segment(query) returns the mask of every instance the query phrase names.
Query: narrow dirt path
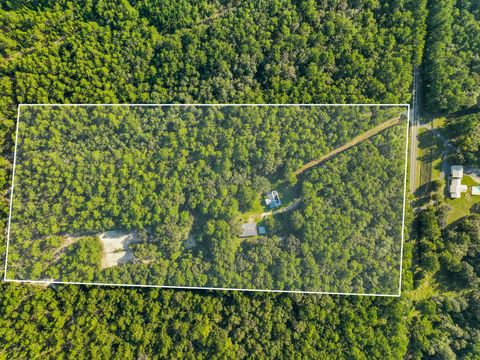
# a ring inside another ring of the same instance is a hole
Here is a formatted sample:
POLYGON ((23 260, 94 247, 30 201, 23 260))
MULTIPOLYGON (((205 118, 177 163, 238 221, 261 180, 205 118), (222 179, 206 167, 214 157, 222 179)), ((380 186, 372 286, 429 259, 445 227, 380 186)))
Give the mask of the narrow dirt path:
POLYGON ((392 127, 400 123, 400 117, 395 117, 359 135, 351 140, 345 144, 333 150, 329 153, 319 158, 320 159, 313 160, 305 164, 293 173, 297 176, 301 174, 307 170, 320 164, 326 161, 344 151, 373 136, 388 128, 392 127))
POLYGON ((57 260, 60 256, 66 249, 68 247, 72 245, 78 241, 83 236, 68 235, 64 235, 66 236, 63 236, 64 241, 63 242, 52 254, 54 259, 57 260))
POLYGON ((295 199, 293 202, 288 205, 284 207, 282 207, 272 213, 276 214, 283 213, 296 209, 300 204, 302 200, 303 199, 297 198, 299 199, 295 199))

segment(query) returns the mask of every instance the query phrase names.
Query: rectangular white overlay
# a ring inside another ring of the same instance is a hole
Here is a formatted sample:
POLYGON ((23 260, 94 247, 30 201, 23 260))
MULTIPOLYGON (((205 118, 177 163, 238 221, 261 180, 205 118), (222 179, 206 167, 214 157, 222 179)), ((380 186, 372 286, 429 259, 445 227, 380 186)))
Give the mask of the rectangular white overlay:
POLYGON ((7 238, 5 260, 5 264, 4 281, 11 282, 25 283, 54 284, 88 285, 111 286, 152 287, 162 288, 206 290, 222 290, 264 292, 293 293, 323 294, 340 295, 375 296, 400 297, 401 293, 402 269, 405 229, 406 192, 408 161, 408 132, 410 121, 410 104, 20 104, 18 107, 15 140, 15 147, 12 176, 12 183, 10 193, 10 199, 9 214, 7 228, 7 238), (112 283, 82 282, 68 281, 51 281, 19 279, 11 279, 7 277, 8 261, 8 255, 10 240, 10 233, 13 202, 13 194, 15 182, 15 171, 17 160, 18 133, 21 108, 31 106, 64 107, 70 107, 77 106, 81 107, 92 106, 101 106, 142 107, 216 107, 257 106, 286 107, 298 106, 307 107, 344 107, 348 106, 361 107, 406 107, 407 113, 407 119, 405 149, 405 161, 404 188, 402 212, 402 222, 401 245, 398 294, 381 294, 359 293, 316 291, 291 290, 249 289, 222 287, 207 287, 185 286, 124 284, 112 283))

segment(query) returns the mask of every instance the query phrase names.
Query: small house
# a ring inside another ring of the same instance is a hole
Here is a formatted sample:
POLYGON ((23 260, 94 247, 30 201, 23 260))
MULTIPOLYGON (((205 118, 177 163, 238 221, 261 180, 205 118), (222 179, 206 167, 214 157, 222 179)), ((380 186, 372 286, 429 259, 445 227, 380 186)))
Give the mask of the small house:
POLYGON ((280 206, 281 204, 281 200, 280 200, 278 192, 275 190, 269 193, 268 193, 265 199, 265 201, 266 205, 270 207, 272 209, 280 206))
POLYGON ((240 231, 239 237, 243 238, 248 237, 256 236, 258 235, 257 228, 257 224, 255 223, 244 223, 246 224, 242 224, 241 229, 241 233, 240 231))
POLYGON ((463 177, 463 166, 457 165, 453 165, 451 168, 451 176, 449 192, 450 192, 450 197, 454 199, 459 198, 461 197, 461 193, 467 191, 468 189, 467 185, 462 185, 461 181, 463 177))

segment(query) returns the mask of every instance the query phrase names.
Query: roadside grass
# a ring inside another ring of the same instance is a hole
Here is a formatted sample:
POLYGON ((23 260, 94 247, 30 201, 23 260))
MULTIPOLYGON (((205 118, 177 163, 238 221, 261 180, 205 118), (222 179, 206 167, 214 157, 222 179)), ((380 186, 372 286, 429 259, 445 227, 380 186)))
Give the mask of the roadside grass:
POLYGON ((431 141, 432 137, 430 130, 425 129, 421 128, 418 133, 419 142, 418 146, 419 152, 418 157, 420 165, 420 170, 418 173, 418 180, 419 188, 423 189, 427 194, 429 189, 429 184, 431 180, 432 174, 432 163, 431 158, 432 152, 432 148, 428 145, 431 141))
POLYGON ((431 124, 433 128, 429 129, 423 128, 419 129, 419 160, 420 164, 419 185, 427 194, 430 189, 430 185, 432 181, 441 177, 442 155, 444 144, 441 138, 436 134, 437 130, 441 127, 445 120, 440 120, 434 119, 431 124))
POLYGON ((417 172, 417 182, 419 188, 425 187, 428 183, 431 175, 430 162, 424 160, 429 148, 426 136, 429 131, 423 128, 420 128, 418 134, 419 143, 418 148, 418 166, 419 168, 417 172))
MULTIPOLYGON (((439 139, 435 140, 435 144, 437 151, 437 156, 432 160, 431 173, 431 181, 436 180, 441 178, 442 163, 443 163, 442 155, 442 151, 444 147, 444 143, 439 139)), ((437 131, 443 131, 446 120, 443 116, 440 118, 436 118, 432 120, 432 124, 433 128, 437 131)))
POLYGON ((480 203, 480 196, 471 196, 471 186, 480 185, 480 184, 476 182, 468 175, 464 175, 462 180, 462 184, 466 184, 469 187, 467 192, 462 194, 460 199, 453 199, 447 198, 444 202, 451 206, 451 210, 450 210, 446 220, 448 225, 465 216, 470 215, 470 210, 474 203, 480 203))
POLYGON ((441 157, 434 160, 433 160, 431 168, 431 173, 432 173, 431 177, 432 181, 435 180, 440 179, 441 177, 442 159, 441 157))

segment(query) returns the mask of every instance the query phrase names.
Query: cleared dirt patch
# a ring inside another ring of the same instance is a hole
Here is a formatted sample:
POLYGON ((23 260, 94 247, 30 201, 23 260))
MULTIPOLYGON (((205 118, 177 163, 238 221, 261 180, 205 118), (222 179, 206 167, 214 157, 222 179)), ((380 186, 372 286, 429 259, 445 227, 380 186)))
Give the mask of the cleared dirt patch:
POLYGON ((99 234, 99 237, 103 245, 102 268, 103 269, 115 266, 132 261, 134 257, 132 252, 129 248, 129 244, 141 242, 141 240, 136 233, 126 233, 113 230, 114 231, 109 231, 99 234))

